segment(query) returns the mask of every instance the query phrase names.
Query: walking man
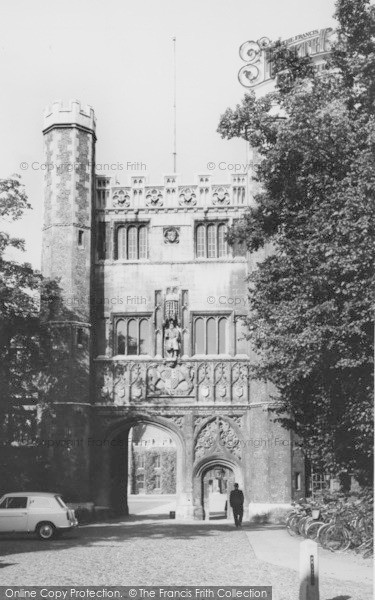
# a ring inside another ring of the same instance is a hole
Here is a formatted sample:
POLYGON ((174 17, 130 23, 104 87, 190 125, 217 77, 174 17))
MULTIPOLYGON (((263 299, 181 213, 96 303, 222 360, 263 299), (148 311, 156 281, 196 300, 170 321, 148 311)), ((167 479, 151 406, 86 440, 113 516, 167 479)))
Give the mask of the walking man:
POLYGON ((243 515, 243 511, 244 497, 242 490, 239 489, 239 486, 236 482, 234 485, 234 490, 231 491, 230 496, 230 506, 232 507, 234 518, 236 528, 241 527, 243 515))

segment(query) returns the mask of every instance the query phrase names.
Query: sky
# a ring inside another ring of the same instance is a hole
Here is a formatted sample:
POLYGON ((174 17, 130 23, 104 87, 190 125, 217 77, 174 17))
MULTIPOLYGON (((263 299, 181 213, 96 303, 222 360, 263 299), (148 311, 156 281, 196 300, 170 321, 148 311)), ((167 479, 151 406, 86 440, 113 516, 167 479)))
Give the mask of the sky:
POLYGON ((0 7, 1 36, 0 43, 0 179, 19 172, 33 209, 11 230, 26 240, 26 251, 22 258, 39 268, 41 252, 44 172, 37 166, 43 163, 43 113, 45 106, 56 100, 78 99, 94 108, 97 119, 97 139, 96 154, 97 172, 117 177, 124 186, 135 171, 130 167, 120 172, 106 170, 104 165, 112 163, 144 163, 143 172, 152 184, 161 184, 162 175, 172 172, 173 128, 173 37, 176 37, 177 76, 177 170, 183 184, 194 183, 195 173, 206 173, 208 162, 222 165, 212 170, 213 179, 218 182, 228 181, 235 165, 247 164, 245 142, 241 140, 222 140, 216 131, 221 114, 241 101, 246 89, 238 83, 237 74, 243 64, 238 53, 240 45, 247 40, 287 38, 316 29, 333 26, 334 0, 190 0, 63 0, 2 0, 0 7), (20 163, 28 163, 29 167, 21 170, 20 163))

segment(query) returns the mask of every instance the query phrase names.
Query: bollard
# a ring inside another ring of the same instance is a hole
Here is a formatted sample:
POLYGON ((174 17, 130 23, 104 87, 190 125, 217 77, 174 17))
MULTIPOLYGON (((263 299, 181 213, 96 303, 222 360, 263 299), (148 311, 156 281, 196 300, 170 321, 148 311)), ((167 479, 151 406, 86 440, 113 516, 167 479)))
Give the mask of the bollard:
POLYGON ((299 600, 319 600, 319 581, 318 558, 318 544, 312 540, 306 540, 300 543, 300 581, 299 600))

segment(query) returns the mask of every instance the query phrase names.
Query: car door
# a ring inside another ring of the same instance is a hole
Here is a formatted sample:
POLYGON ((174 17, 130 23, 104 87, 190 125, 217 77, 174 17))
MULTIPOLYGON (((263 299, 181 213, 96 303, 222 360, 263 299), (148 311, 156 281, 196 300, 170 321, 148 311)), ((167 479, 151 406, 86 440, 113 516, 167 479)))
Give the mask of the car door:
POLYGON ((7 496, 2 502, 0 506, 0 532, 20 532, 27 531, 27 506, 28 498, 25 496, 7 496))
POLYGON ((49 521, 56 525, 56 512, 62 512, 65 516, 65 514, 60 508, 54 497, 42 496, 33 496, 29 498, 28 513, 28 531, 34 531, 38 523, 42 521, 49 521))

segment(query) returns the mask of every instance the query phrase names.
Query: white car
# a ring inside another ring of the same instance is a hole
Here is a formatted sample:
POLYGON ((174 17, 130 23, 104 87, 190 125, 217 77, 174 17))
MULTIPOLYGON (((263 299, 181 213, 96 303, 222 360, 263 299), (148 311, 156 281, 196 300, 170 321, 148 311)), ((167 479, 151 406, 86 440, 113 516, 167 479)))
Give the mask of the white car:
POLYGON ((18 492, 5 494, 0 500, 0 533, 6 533, 21 532, 26 533, 35 532, 40 539, 47 540, 56 536, 77 526, 78 522, 75 516, 74 510, 68 508, 59 494, 38 492, 18 492))

